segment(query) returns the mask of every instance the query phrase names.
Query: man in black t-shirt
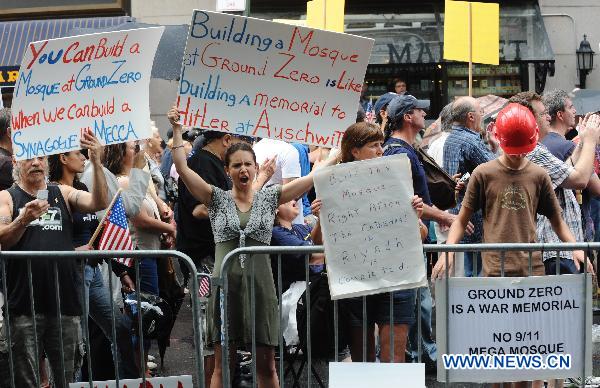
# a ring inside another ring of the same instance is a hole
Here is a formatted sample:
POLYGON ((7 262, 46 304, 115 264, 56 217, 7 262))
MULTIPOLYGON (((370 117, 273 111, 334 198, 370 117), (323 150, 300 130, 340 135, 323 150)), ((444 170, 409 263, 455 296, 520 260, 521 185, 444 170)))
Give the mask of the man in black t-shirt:
MULTIPOLYGON (((15 387, 37 387, 36 377, 37 373, 35 366, 43 353, 47 355, 56 386, 63 387, 74 381, 75 355, 78 342, 78 332, 82 313, 81 296, 82 286, 80 265, 72 260, 53 260, 49 259, 32 261, 30 269, 25 260, 8 260, 6 267, 7 308, 10 313, 10 329, 12 336, 11 344, 14 369, 15 387), (32 278, 32 291, 28 285, 28 275, 32 278), (35 316, 29 296, 32 295, 35 309, 35 316), (58 341, 60 335, 62 344, 58 341)), ((72 238, 74 226, 70 215, 74 212, 88 213, 106 208, 109 203, 106 181, 100 160, 103 145, 89 132, 84 132, 81 141, 82 147, 90 148, 89 153, 94 172, 92 191, 88 193, 65 185, 47 185, 47 157, 40 157, 16 162, 14 166, 15 184, 7 190, 0 191, 0 243, 4 251, 69 251, 74 249, 72 238)), ((0 352, 8 352, 7 344, 0 352)))
MULTIPOLYGON (((214 263, 214 254, 215 246, 211 226, 206 207, 194 198, 180 178, 178 182, 178 189, 179 195, 177 205, 177 237, 176 248, 190 257, 202 273, 201 265, 205 265, 211 270, 214 263)), ((212 131, 208 131, 204 133, 207 142, 204 147, 191 152, 187 162, 189 167, 198 174, 208 183, 224 190, 230 189, 230 182, 225 171, 223 160, 226 150, 239 140, 230 134, 212 131)), ((186 266, 181 266, 186 285, 189 278, 189 274, 186 266)))

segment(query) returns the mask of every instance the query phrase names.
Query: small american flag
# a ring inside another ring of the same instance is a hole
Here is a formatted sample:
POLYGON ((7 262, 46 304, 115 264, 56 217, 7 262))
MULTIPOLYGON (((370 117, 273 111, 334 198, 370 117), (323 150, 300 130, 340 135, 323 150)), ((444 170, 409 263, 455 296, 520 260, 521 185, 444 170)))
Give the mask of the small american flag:
POLYGON ((374 107, 371 100, 370 100, 367 105, 365 113, 365 121, 369 123, 374 123, 375 121, 375 114, 374 107))
MULTIPOLYGON (((133 246, 132 240, 129 231, 123 203, 121 196, 118 194, 117 198, 104 221, 104 228, 99 245, 99 250, 132 250, 133 246)), ((134 264, 132 258, 115 258, 116 261, 130 267, 134 264)))

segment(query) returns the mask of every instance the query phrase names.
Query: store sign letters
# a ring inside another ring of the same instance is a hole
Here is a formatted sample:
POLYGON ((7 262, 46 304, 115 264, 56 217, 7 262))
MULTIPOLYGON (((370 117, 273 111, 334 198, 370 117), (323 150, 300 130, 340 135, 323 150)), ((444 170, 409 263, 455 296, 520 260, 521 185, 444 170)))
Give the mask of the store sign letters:
MULTIPOLYGON (((443 51, 443 42, 424 42, 414 44, 409 42, 403 43, 387 43, 389 58, 389 63, 396 64, 427 63, 437 63, 441 61, 441 54, 443 51)), ((527 40, 500 40, 499 55, 501 60, 506 60, 507 51, 511 53, 514 61, 521 59, 521 52, 527 44, 527 40)))
POLYGON ((95 34, 33 42, 28 45, 20 68, 20 73, 14 89, 12 113, 12 129, 13 153, 17 160, 28 159, 76 150, 80 148, 80 138, 83 131, 92 131, 104 145, 121 143, 150 137, 149 87, 150 75, 155 53, 164 28, 156 27, 95 34))

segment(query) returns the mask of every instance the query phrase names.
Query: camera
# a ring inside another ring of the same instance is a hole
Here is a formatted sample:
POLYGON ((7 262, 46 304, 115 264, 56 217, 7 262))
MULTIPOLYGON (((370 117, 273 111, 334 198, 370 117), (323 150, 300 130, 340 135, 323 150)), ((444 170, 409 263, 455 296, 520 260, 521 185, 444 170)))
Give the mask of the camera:
POLYGON ((202 132, 198 129, 196 128, 192 128, 182 134, 182 139, 191 143, 193 143, 196 139, 201 133, 202 132))

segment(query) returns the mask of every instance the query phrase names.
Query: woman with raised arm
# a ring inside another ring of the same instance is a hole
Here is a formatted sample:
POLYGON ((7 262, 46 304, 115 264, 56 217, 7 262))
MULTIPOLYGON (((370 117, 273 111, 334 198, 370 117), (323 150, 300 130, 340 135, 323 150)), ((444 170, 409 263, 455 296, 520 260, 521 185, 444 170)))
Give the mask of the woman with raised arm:
MULTIPOLYGON (((257 191, 252 187, 258 170, 255 155, 250 145, 242 142, 231 146, 225 154, 225 168, 232 181, 232 190, 225 191, 208 184, 187 165, 183 148, 180 114, 174 106, 167 115, 173 127, 173 159, 180 177, 195 198, 207 206, 216 245, 214 277, 218 277, 224 257, 231 251, 239 247, 269 245, 277 206, 299 197, 313 186, 313 174, 295 180, 282 186, 276 185, 257 191)), ((242 255, 235 258, 228 272, 229 292, 228 298, 229 338, 232 343, 232 353, 235 345, 251 344, 252 340, 251 304, 250 300, 252 281, 250 275, 253 264, 255 276, 255 305, 257 354, 253 355, 256 361, 259 388, 279 387, 274 357, 275 348, 278 344, 279 322, 278 305, 269 258, 266 254, 247 258, 242 255)), ((215 349, 215 367, 211 381, 211 388, 222 387, 220 310, 218 297, 211 296, 208 309, 208 337, 215 349)))

